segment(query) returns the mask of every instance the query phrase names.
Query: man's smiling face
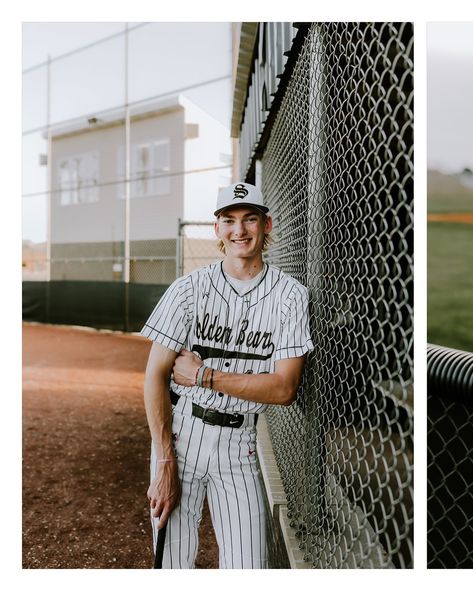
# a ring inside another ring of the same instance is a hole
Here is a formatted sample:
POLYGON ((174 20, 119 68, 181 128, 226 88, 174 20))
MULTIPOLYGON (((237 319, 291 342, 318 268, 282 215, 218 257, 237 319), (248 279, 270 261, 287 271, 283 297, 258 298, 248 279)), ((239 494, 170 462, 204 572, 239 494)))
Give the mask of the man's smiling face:
POLYGON ((236 206, 225 209, 219 216, 215 225, 215 230, 217 237, 221 239, 225 247, 226 255, 235 258, 250 258, 261 255, 265 236, 272 230, 272 222, 271 217, 265 215, 250 207, 243 207, 236 206))

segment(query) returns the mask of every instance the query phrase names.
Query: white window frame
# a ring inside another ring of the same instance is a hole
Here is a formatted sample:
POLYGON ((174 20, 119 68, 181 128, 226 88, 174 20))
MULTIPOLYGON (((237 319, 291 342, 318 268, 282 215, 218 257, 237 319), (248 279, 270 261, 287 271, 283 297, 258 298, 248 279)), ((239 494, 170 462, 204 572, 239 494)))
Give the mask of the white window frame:
POLYGON ((58 161, 57 172, 58 205, 62 206, 81 205, 99 202, 99 190, 98 186, 99 172, 99 151, 91 151, 63 157, 58 161))
MULTIPOLYGON (((131 189, 130 194, 131 198, 156 197, 167 195, 171 193, 171 184, 169 174, 171 170, 171 145, 170 138, 166 137, 148 141, 132 144, 131 149, 131 189), (139 151, 143 149, 148 149, 149 153, 149 160, 144 167, 140 161, 139 151), (157 148, 165 146, 165 150, 164 162, 158 162, 157 148)), ((119 199, 125 198, 125 192, 123 188, 125 180, 125 146, 121 145, 117 147, 117 177, 118 181, 117 194, 119 199)))
POLYGON ((170 165, 171 157, 170 142, 169 138, 163 138, 153 142, 152 147, 152 152, 154 184, 154 191, 156 195, 166 195, 170 193, 171 183, 169 174, 171 169, 170 165), (166 162, 162 165, 158 167, 156 149, 160 146, 165 146, 166 150, 166 156, 165 158, 166 162), (164 172, 165 176, 157 176, 163 174, 164 172))

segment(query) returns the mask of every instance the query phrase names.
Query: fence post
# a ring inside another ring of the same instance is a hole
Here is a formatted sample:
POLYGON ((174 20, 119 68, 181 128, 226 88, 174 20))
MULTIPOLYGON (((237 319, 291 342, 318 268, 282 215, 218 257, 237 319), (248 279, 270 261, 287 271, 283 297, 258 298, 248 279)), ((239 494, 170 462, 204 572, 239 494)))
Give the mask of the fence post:
POLYGON ((178 220, 178 229, 176 247, 176 279, 182 275, 183 265, 182 256, 183 258, 181 238, 182 234, 182 228, 184 224, 180 217, 178 220))

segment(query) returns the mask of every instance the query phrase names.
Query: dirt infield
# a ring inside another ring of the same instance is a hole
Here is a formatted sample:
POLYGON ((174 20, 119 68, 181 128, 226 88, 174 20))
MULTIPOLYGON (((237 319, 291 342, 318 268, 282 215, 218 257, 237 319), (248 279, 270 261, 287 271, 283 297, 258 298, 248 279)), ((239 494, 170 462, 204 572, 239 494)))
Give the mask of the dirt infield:
MULTIPOLYGON (((150 442, 142 396, 144 371, 150 346, 149 342, 138 336, 99 332, 94 330, 24 324, 23 330, 23 568, 151 568, 153 559, 147 497, 146 496, 150 442)), ((206 505, 200 531, 200 544, 196 568, 218 568, 218 552, 206 505)))
POLYGON ((428 214, 427 219, 430 222, 446 222, 468 224, 473 224, 473 212, 460 212, 458 213, 437 213, 439 214, 432 213, 428 214))

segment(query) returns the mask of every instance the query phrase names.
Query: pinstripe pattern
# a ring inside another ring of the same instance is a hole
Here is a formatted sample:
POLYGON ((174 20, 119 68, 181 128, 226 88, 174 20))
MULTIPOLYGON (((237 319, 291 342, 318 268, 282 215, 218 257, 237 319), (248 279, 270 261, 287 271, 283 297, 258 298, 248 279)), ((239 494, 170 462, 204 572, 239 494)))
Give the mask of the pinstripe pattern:
MULTIPOLYGON (((182 490, 181 501, 169 517, 163 557, 163 569, 193 569, 198 545, 198 528, 201 521, 204 497, 207 491, 211 516, 220 551, 219 564, 220 568, 258 569, 267 567, 265 523, 265 516, 262 492, 261 476, 257 467, 255 454, 256 434, 254 427, 249 426, 236 429, 207 425, 191 415, 191 402, 181 397, 173 413, 173 432, 177 434, 175 445, 182 490)), ((155 477, 159 466, 152 446, 151 455, 151 480, 155 477)), ((158 519, 151 516, 153 535, 153 545, 156 546, 158 519)))
MULTIPOLYGON (((261 479, 256 460, 256 436, 253 414, 263 412, 267 405, 238 398, 205 388, 180 386, 171 381, 171 388, 181 397, 173 412, 173 432, 177 435, 175 445, 182 488, 181 501, 169 518, 162 568, 193 568, 197 551, 197 531, 201 518, 203 502, 206 492, 220 554, 220 568, 267 568, 265 516, 261 479), (221 411, 242 413, 248 416, 241 428, 222 427, 205 424, 191 414, 192 402, 221 411)), ((239 293, 239 285, 234 286, 224 273, 221 263, 216 263, 176 280, 161 298, 141 331, 143 335, 178 353, 184 347, 201 355, 207 365, 221 371, 235 373, 273 373, 277 360, 301 356, 313 349, 309 328, 307 289, 275 267, 265 265, 260 280, 252 283, 247 290, 239 293)), ((159 468, 152 448, 151 479, 159 468)), ((156 520, 152 517, 154 546, 156 542, 156 520)))
MULTIPOLYGON (((236 373, 273 373, 275 361, 303 355, 313 349, 309 326, 307 289, 296 280, 273 266, 265 265, 260 282, 246 293, 241 296, 226 278, 222 268, 222 262, 218 262, 195 271, 175 281, 159 301, 140 333, 177 353, 183 348, 210 355, 204 359, 207 366, 222 371, 236 373)), ((171 388, 180 395, 188 397, 199 405, 228 412, 255 413, 263 412, 267 406, 258 402, 248 401, 197 386, 185 387, 171 382, 171 388)))

